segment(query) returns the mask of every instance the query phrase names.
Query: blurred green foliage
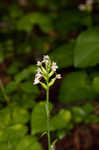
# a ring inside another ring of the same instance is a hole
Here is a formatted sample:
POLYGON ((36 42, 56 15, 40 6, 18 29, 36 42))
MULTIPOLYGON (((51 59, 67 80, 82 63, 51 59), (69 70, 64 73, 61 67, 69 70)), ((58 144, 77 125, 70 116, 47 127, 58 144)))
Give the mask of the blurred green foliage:
POLYGON ((74 65, 78 67, 85 67, 94 66, 99 63, 99 50, 98 52, 99 46, 99 41, 98 37, 99 33, 99 29, 97 28, 94 29, 93 27, 92 29, 90 29, 85 32, 81 33, 77 40, 74 52, 74 65))
MULTIPOLYGON (((3 93, 0 89, 0 149, 3 150, 43 150, 43 148, 38 141, 37 134, 43 134, 46 130, 46 118, 44 96, 41 87, 33 86, 34 75, 36 71, 36 61, 41 59, 43 55, 47 54, 59 65, 59 72, 63 74, 62 82, 60 83, 60 88, 55 87, 60 91, 56 97, 57 104, 63 104, 63 107, 57 110, 54 104, 50 103, 50 111, 52 112, 51 121, 51 130, 57 139, 63 137, 74 128, 76 123, 99 123, 99 117, 95 114, 94 107, 94 100, 98 100, 99 96, 99 72, 98 68, 99 62, 99 23, 96 18, 99 18, 99 14, 94 12, 94 8, 90 11, 80 11, 79 9, 80 1, 76 2, 67 0, 62 0, 58 2, 54 0, 49 1, 45 0, 27 1, 27 5, 23 5, 17 1, 13 1, 9 4, 0 1, 0 72, 0 78, 3 88, 3 93), (6 96, 8 97, 10 102, 6 102, 6 96), (68 104, 70 108, 67 108, 68 104), (54 110, 56 111, 53 115, 54 110)), ((50 98, 52 101, 53 94, 52 92, 50 98)), ((98 0, 94 1, 98 4, 98 0)))
POLYGON ((87 73, 83 71, 78 71, 80 72, 75 72, 71 73, 67 76, 66 76, 62 82, 61 88, 60 90, 60 94, 59 98, 61 102, 66 103, 71 103, 77 101, 85 100, 85 101, 89 99, 89 100, 97 97, 97 95, 95 91, 93 89, 89 78, 88 77, 87 73))

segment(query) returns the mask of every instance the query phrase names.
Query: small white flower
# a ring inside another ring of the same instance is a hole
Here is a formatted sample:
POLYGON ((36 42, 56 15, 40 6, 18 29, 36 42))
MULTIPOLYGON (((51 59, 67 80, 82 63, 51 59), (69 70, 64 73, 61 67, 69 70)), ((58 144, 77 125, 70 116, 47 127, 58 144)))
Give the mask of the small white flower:
POLYGON ((39 67, 37 70, 37 73, 42 73, 42 71, 39 67))
POLYGON ((86 4, 91 5, 93 4, 93 0, 87 0, 86 3, 86 4))
POLYGON ((49 60, 49 56, 47 55, 45 55, 44 58, 45 59, 49 60))
POLYGON ((41 83, 40 82, 40 78, 42 77, 42 74, 38 73, 35 75, 34 85, 37 84, 41 83))
POLYGON ((41 66, 42 64, 42 62, 38 61, 37 62, 37 66, 41 66))
POLYGON ((78 6, 79 10, 83 11, 86 10, 86 6, 83 4, 81 4, 78 6))
POLYGON ((62 79, 61 74, 57 74, 56 77, 56 79, 61 79, 61 77, 62 79))
POLYGON ((40 79, 42 76, 42 74, 38 73, 37 73, 35 77, 36 79, 40 79))
POLYGON ((58 67, 55 62, 53 62, 51 67, 52 71, 56 72, 56 70, 58 67))
POLYGON ((40 83, 40 80, 37 78, 36 77, 33 84, 35 85, 40 83))
POLYGON ((43 57, 43 61, 41 62, 45 63, 49 61, 49 57, 50 56, 46 55, 43 57))

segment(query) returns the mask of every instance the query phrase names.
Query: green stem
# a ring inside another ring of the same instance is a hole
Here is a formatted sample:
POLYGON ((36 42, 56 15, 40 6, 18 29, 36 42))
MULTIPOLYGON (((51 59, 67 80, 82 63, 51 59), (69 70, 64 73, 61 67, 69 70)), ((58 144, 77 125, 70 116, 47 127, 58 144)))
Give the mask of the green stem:
POLYGON ((49 103, 49 88, 48 86, 46 93, 46 107, 47 121, 47 128, 48 142, 48 150, 51 150, 51 146, 50 133, 50 116, 49 103))
POLYGON ((7 105, 10 101, 10 100, 7 95, 4 88, 2 81, 0 79, 0 87, 4 97, 7 103, 7 105))

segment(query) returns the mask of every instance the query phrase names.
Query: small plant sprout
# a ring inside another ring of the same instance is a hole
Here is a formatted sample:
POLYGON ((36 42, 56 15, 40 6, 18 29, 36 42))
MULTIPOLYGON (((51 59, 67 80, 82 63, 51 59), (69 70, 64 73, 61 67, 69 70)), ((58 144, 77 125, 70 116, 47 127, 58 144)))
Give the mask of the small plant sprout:
POLYGON ((41 85, 46 91, 46 107, 47 123, 47 127, 48 143, 48 150, 52 150, 52 148, 50 138, 50 118, 49 103, 49 88, 55 83, 56 79, 61 79, 61 75, 56 73, 57 68, 58 70, 58 65, 57 67, 56 62, 52 62, 48 55, 47 55, 45 56, 44 56, 42 61, 38 61, 37 64, 38 68, 37 69, 37 74, 35 76, 34 85, 38 84, 42 84, 41 85))

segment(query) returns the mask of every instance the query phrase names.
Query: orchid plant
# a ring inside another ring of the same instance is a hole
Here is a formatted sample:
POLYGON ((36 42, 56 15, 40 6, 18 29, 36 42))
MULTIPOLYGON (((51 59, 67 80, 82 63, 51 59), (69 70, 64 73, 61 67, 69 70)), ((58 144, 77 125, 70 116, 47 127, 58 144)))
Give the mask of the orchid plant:
POLYGON ((42 61, 38 61, 37 64, 38 68, 37 69, 37 74, 35 76, 34 85, 38 84, 42 84, 41 85, 46 91, 46 107, 47 123, 47 128, 48 144, 48 150, 52 150, 53 149, 53 145, 51 145, 50 134, 50 117, 49 102, 49 88, 55 83, 56 79, 61 79, 61 75, 56 73, 57 68, 58 70, 58 65, 57 67, 56 62, 52 62, 49 56, 47 55, 45 56, 44 56, 42 61))

